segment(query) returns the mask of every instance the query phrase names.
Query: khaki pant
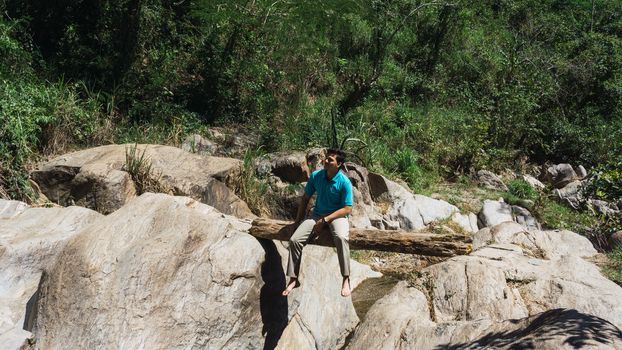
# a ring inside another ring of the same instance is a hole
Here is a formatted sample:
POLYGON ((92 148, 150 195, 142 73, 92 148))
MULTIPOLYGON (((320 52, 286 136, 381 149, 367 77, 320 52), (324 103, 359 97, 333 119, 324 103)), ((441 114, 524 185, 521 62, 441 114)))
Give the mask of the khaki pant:
MULTIPOLYGON (((289 241, 289 257, 287 271, 287 276, 296 278, 299 274, 302 251, 303 248, 308 242, 315 224, 317 220, 307 219, 301 223, 292 236, 289 241)), ((330 230, 332 234, 334 243, 337 249, 337 253, 342 276, 346 277, 350 275, 350 255, 348 242, 349 232, 349 222, 347 218, 338 218, 329 223, 330 230)))

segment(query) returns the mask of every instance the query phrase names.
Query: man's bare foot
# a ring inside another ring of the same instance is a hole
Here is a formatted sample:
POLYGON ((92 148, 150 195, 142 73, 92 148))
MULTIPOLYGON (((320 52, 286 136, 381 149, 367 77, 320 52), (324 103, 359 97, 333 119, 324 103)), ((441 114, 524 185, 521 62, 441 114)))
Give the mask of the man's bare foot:
POLYGON ((286 288, 282 293, 283 296, 288 296, 293 289, 299 287, 300 285, 297 278, 290 278, 290 280, 286 288))
POLYGON ((342 297, 346 297, 351 295, 351 291, 349 281, 349 277, 344 277, 343 280, 342 284, 341 295, 342 297))

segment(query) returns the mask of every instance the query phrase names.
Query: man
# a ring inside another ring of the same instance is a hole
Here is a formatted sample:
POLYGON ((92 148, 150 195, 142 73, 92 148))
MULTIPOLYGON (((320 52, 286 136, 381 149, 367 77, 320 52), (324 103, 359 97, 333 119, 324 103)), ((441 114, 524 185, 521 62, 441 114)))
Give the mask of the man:
POLYGON ((345 297, 349 296, 351 292, 349 282, 350 264, 349 248, 348 244, 349 228, 348 216, 352 210, 353 199, 351 182, 345 174, 339 170, 345 160, 345 154, 342 150, 327 149, 324 164, 324 169, 313 172, 306 185, 297 214, 296 221, 297 229, 290 239, 289 244, 289 257, 287 271, 287 275, 290 279, 288 284, 282 295, 287 296, 292 290, 300 285, 298 279, 302 250, 314 232, 317 235, 326 225, 330 228, 337 251, 341 273, 343 277, 341 289, 341 295, 345 297), (317 194, 316 202, 311 218, 303 221, 309 201, 313 194, 317 194))

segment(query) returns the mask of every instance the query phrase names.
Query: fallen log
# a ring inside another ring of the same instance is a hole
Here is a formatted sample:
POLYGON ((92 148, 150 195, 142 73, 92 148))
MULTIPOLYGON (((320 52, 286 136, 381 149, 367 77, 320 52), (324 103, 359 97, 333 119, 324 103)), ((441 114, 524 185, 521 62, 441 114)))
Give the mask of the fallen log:
MULTIPOLYGON (((462 234, 438 234, 427 232, 421 232, 394 230, 383 230, 351 228, 349 235, 350 249, 374 250, 416 254, 429 256, 446 257, 469 254, 472 250, 472 236, 462 234)), ((285 221, 260 218, 253 221, 249 233, 258 238, 287 241, 293 234, 295 227, 293 223, 285 221)), ((334 247, 331 235, 327 227, 309 243, 323 246, 334 247)))

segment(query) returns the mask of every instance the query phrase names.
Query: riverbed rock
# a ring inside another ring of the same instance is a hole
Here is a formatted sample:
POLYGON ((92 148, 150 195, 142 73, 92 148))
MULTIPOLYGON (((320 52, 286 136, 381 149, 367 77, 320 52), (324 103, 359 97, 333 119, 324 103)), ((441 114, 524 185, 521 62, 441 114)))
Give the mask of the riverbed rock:
MULTIPOLYGON (((296 344, 305 339, 319 348, 336 348, 345 342, 345 337, 358 322, 350 300, 339 296, 340 277, 336 253, 331 249, 320 247, 306 247, 301 272, 301 285, 287 298, 280 295, 285 286, 286 251, 281 242, 259 240, 245 233, 251 223, 222 213, 190 198, 146 193, 114 212, 97 220, 69 242, 54 264, 50 265, 39 289, 40 297, 34 337, 35 348, 134 348, 183 349, 197 347, 215 349, 251 349, 296 344)), ((361 281, 363 274, 371 274, 368 268, 353 263, 353 284, 361 281)))
POLYGON ((25 204, 15 201, 0 201, 0 207, 4 207, 0 221, 0 290, 0 342, 2 349, 17 349, 31 336, 34 308, 35 293, 41 278, 42 271, 56 262, 58 256, 69 240, 76 236, 80 230, 100 218, 101 214, 88 209, 79 207, 57 208, 28 208, 25 204))
POLYGON ((604 277, 596 266, 582 258, 595 256, 596 252, 587 239, 569 231, 529 231, 515 222, 508 222, 480 230, 474 238, 474 252, 467 256, 459 256, 423 269, 416 279, 398 284, 391 293, 378 301, 367 314, 365 321, 357 329, 348 349, 390 349, 394 348, 423 349, 463 349, 490 348, 513 349, 519 345, 542 349, 573 349, 585 345, 595 349, 622 349, 622 288, 604 277))
POLYGON ((399 282, 389 294, 380 300, 369 310, 366 321, 357 329, 353 338, 347 349, 497 349, 541 349, 546 350, 569 349, 622 349, 622 333, 619 328, 602 318, 572 309, 553 309, 542 313, 516 320, 494 321, 490 319, 483 319, 468 321, 436 322, 432 320, 425 295, 419 290, 410 286, 405 282, 399 282))
POLYGON ((190 153, 174 147, 158 145, 108 145, 71 153, 58 157, 42 165, 30 175, 39 184, 44 194, 51 200, 63 205, 80 204, 106 214, 114 211, 136 196, 136 191, 125 166, 127 152, 136 146, 136 156, 141 157, 144 153, 144 159, 151 163, 152 180, 156 182, 158 187, 172 194, 189 196, 215 207, 225 213, 244 218, 253 218, 254 216, 246 204, 231 191, 224 183, 239 171, 241 162, 237 159, 202 156, 190 153))

